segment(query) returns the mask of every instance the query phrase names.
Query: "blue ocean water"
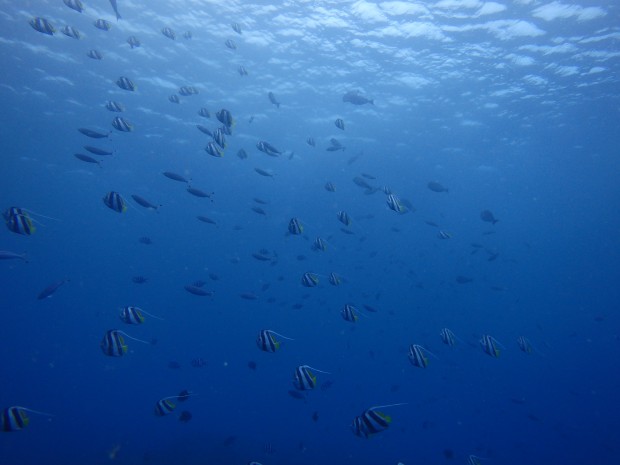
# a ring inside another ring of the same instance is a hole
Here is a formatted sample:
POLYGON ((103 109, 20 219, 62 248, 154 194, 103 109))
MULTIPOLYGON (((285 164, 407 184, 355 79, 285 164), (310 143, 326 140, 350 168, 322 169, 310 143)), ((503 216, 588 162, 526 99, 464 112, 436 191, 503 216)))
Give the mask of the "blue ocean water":
POLYGON ((3 429, 19 429, 0 434, 0 464, 133 464, 426 464, 619 463, 619 248, 619 13, 615 1, 441 0, 436 2, 302 1, 116 0, 120 20, 107 0, 84 1, 81 13, 75 0, 0 1, 2 185, 0 209, 22 208, 20 218, 36 227, 34 234, 19 234, 8 220, 0 236, 0 250, 22 256, 0 260, 3 429), (228 109, 235 121, 220 159, 204 151, 211 138, 195 127, 221 128, 215 113, 228 109), (351 422, 372 407, 404 403, 375 410, 391 418, 388 426, 367 438, 354 435, 351 422), (110 329, 125 332, 126 354, 106 357, 99 344, 110 329), (260 350, 255 341, 263 328, 289 337, 274 354, 260 350), (302 392, 292 384, 296 367, 315 367, 316 387, 302 392), (119 310, 130 305, 151 313, 140 326, 120 321, 119 310), (20 429, 11 421, 12 405, 53 415, 26 412, 30 424, 20 429), (115 212, 101 201, 112 190, 125 199, 126 212, 115 212), (167 178, 164 171, 182 175, 211 198, 191 196, 187 184, 167 178), (423 346, 429 366, 414 366, 409 355, 411 345, 423 346), (176 407, 166 416, 154 415, 156 402, 169 396, 176 407), (499 358, 485 353, 480 342, 486 334, 498 342, 499 358), (29 21, 44 17, 56 30, 51 36, 36 30, 29 21), (457 337, 454 347, 441 342, 441 328, 449 328, 457 337), (123 117, 134 129, 123 133, 111 125, 113 118, 123 117), (357 308, 357 321, 345 321, 341 313, 347 303, 357 308), (273 157, 257 148, 263 140, 282 152, 273 157), (114 151, 105 157, 88 153, 84 145, 114 151), (288 232, 292 217, 302 222, 303 234, 288 232), (79 127, 110 135, 99 140, 85 136, 79 127), (135 92, 116 84, 123 75, 136 84, 135 92), (304 272, 319 280, 314 288, 301 285, 304 272), (63 282, 49 297, 37 298, 46 287, 63 282), (121 102, 124 112, 106 110, 107 101, 121 102), (80 40, 61 32, 66 25, 80 31, 80 40), (327 241, 326 251, 312 249, 317 236, 327 241), (111 22, 108 32, 94 27, 97 18, 111 22), (347 227, 336 218, 342 210, 353 219, 347 227), (131 195, 148 200, 157 208, 143 208, 131 195), (531 352, 520 350, 520 335, 531 343, 531 352), (193 285, 210 295, 194 295, 184 288, 193 285), (391 192, 396 198, 398 212, 387 207, 391 192), (89 155, 99 163, 86 163, 73 154, 89 155), (329 283, 330 272, 342 277, 338 286, 329 283), (174 40, 161 33, 166 26, 177 34, 174 40), (92 49, 102 54, 100 61, 87 56, 92 49), (346 102, 346 95, 373 101, 346 102), (335 138, 345 149, 329 150, 335 138), (498 222, 482 220, 487 209, 498 222), (190 390, 189 400, 173 397, 190 390), (184 85, 198 93, 183 96, 184 85), (141 42, 131 49, 130 35, 141 42))

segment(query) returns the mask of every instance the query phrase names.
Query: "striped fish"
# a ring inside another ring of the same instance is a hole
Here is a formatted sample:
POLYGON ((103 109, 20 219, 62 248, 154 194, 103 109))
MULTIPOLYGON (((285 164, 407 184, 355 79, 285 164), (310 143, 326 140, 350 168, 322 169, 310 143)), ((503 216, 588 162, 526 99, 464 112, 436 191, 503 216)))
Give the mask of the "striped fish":
POLYGON ((81 37, 81 33, 76 29, 72 27, 67 25, 62 28, 61 31, 63 34, 74 39, 78 39, 78 41, 81 37))
POLYGON ((288 226, 288 230, 290 234, 297 235, 303 234, 304 228, 300 221, 296 218, 292 218, 289 222, 288 226))
POLYGON ((126 203, 119 193, 114 191, 110 191, 103 197, 103 201, 106 206, 115 211, 120 213, 124 213, 127 209, 126 203))
MULTIPOLYGON (((230 111, 225 109, 221 109, 221 110, 216 112, 216 118, 224 125, 230 128, 234 125, 234 120, 230 111)), ((205 116, 208 117, 210 116, 205 116)))
POLYGON ((226 142, 224 131, 223 132, 222 128, 217 128, 213 133, 213 140, 223 149, 225 149, 227 145, 226 142))
POLYGON ((3 214, 7 227, 11 231, 23 235, 31 235, 37 230, 32 220, 26 211, 18 207, 9 207, 3 214))
POLYGON ((70 8, 80 13, 84 10, 83 3, 79 0, 64 0, 65 5, 70 8))
POLYGON ((260 331, 256 341, 259 348, 263 351, 272 353, 278 351, 281 345, 282 344, 276 340, 275 335, 283 338, 289 340, 294 340, 268 329, 265 329, 260 331))
POLYGON ((440 336, 442 340, 443 343, 450 346, 454 346, 456 343, 456 337, 454 333, 449 329, 447 328, 442 328, 440 332, 440 336))
POLYGON ((483 351, 494 358, 498 358, 500 354, 500 349, 499 351, 498 345, 502 346, 496 339, 489 335, 483 335, 479 341, 482 347, 483 351))
POLYGON ((120 315, 120 319, 125 323, 130 324, 140 324, 144 323, 145 319, 142 313, 142 310, 138 307, 129 306, 121 309, 120 315))
POLYGON ((16 406, 12 406, 2 410, 0 421, 0 431, 11 432, 20 431, 29 425, 30 420, 26 412, 52 417, 53 415, 43 412, 32 410, 24 407, 16 406))
POLYGON ((93 49, 91 49, 87 54, 88 57, 97 60, 101 60, 103 59, 103 55, 97 50, 93 49))
POLYGON ((303 286, 308 287, 314 287, 318 285, 319 281, 318 275, 315 274, 315 273, 307 272, 302 275, 301 282, 303 286))
POLYGON ((116 83, 121 89, 129 91, 134 91, 136 90, 136 86, 129 78, 122 76, 116 81, 116 83))
POLYGON ((340 222, 347 226, 350 226, 352 222, 352 221, 349 215, 344 211, 340 211, 337 213, 337 217, 340 222))
POLYGON ((386 408, 394 406, 406 405, 402 403, 397 404, 392 404, 380 406, 376 406, 369 408, 362 413, 363 414, 354 418, 351 427, 355 435, 358 436, 368 438, 372 435, 378 433, 387 429, 392 421, 391 417, 377 410, 377 409, 386 408))
POLYGON ((353 305, 349 304, 345 304, 341 312, 341 314, 344 320, 355 323, 358 319, 357 310, 353 305))
POLYGON ((336 273, 332 272, 331 272, 328 279, 329 283, 333 285, 333 286, 337 286, 341 284, 342 280, 336 273))
POLYGON ((203 107, 198 111, 198 115, 205 118, 209 118, 211 117, 210 113, 208 109, 204 107, 203 107))
POLYGON ((311 369, 321 373, 330 374, 330 373, 313 368, 307 365, 301 365, 296 368, 294 375, 293 383, 297 390, 310 390, 315 388, 317 383, 316 376, 312 373, 311 369))
POLYGON ((398 213, 404 213, 406 212, 406 208, 402 206, 398 197, 392 194, 387 195, 387 204, 390 209, 398 213))
POLYGON ((156 416, 164 416, 170 414, 176 408, 176 404, 170 399, 175 398, 178 396, 173 396, 171 397, 163 398, 156 403, 154 411, 156 416))
POLYGON ((524 352, 529 354, 533 352, 533 347, 529 340, 527 338, 523 336, 519 336, 517 340, 518 345, 520 350, 524 352))
POLYGON ((327 244, 325 240, 319 237, 317 237, 314 241, 312 246, 313 250, 326 251, 327 249, 327 244))
POLYGON ((112 121, 112 126, 116 129, 121 132, 129 132, 133 131, 134 127, 133 125, 123 118, 116 116, 112 121))
POLYGON ((114 112, 121 112, 125 111, 125 107, 120 103, 115 101, 107 101, 105 106, 107 110, 114 112))
POLYGON ((100 344, 100 346, 104 354, 108 356, 120 357, 126 354, 128 347, 125 342, 123 336, 123 332, 116 330, 107 330, 100 344))
POLYGON ((211 141, 210 141, 205 148, 205 151, 212 156, 219 158, 220 158, 224 156, 224 154, 221 149, 217 146, 215 142, 211 141))
POLYGON ((429 364, 429 360, 427 356, 426 357, 426 352, 430 353, 429 351, 420 345, 412 344, 409 348, 408 356, 410 361, 412 365, 422 368, 426 368, 429 364))
POLYGON ((111 29, 112 25, 109 21, 102 19, 98 19, 94 22, 94 26, 99 29, 104 31, 108 31, 111 29))

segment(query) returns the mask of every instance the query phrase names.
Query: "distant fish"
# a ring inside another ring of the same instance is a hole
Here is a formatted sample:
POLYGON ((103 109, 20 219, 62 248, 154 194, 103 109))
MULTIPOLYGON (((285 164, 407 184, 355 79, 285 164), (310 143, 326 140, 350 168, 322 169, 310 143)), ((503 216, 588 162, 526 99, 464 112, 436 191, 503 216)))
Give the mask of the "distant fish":
POLYGON ((342 279, 340 276, 333 272, 332 271, 329 275, 328 280, 331 285, 336 286, 340 285, 342 281, 342 279))
POLYGON ((246 151, 242 148, 238 150, 237 155, 239 158, 243 160, 248 158, 248 155, 246 151))
POLYGON ((199 90, 196 87, 192 86, 182 86, 181 88, 180 86, 178 93, 182 96, 188 96, 195 95, 199 94, 199 90))
POLYGON ((191 31, 186 31, 185 33, 184 31, 183 37, 187 40, 191 40, 193 37, 193 35, 191 31))
POLYGON ((197 219, 205 223, 216 225, 217 223, 212 219, 208 217, 202 215, 198 215, 200 216, 197 216, 197 219))
POLYGON ((29 23, 33 29, 44 34, 52 36, 56 31, 52 24, 48 20, 44 18, 38 17, 34 17, 29 23))
POLYGON ((353 305, 349 304, 345 304, 341 312, 341 315, 344 320, 350 322, 355 323, 358 319, 357 310, 353 305))
POLYGON ((239 34, 242 34, 242 30, 240 25, 239 24, 235 22, 236 23, 232 23, 231 26, 234 31, 239 34))
POLYGON ((351 426, 353 433, 357 436, 368 438, 372 435, 383 431, 387 429, 392 421, 391 417, 376 410, 405 404, 389 404, 391 405, 376 406, 368 408, 359 416, 355 417, 351 426))
POLYGON ((347 102, 356 105, 361 105, 368 104, 374 105, 374 100, 369 99, 361 95, 360 91, 350 91, 343 95, 342 100, 343 102, 347 102))
POLYGON ((62 33, 67 36, 78 40, 81 38, 81 34, 78 30, 73 27, 66 25, 68 26, 64 26, 61 30, 62 33))
POLYGON ((227 39, 225 42, 225 46, 230 49, 232 50, 236 50, 237 48, 237 47, 234 41, 230 39, 227 39))
POLYGON ((69 282, 69 279, 62 279, 51 284, 44 289, 38 294, 37 298, 38 300, 42 300, 51 297, 61 286, 67 282, 69 282))
POLYGON ((129 91, 135 91, 137 87, 136 86, 130 79, 124 76, 120 76, 116 83, 121 89, 129 91))
POLYGON ((82 147, 89 152, 95 154, 95 155, 106 156, 113 155, 113 151, 111 151, 92 146, 86 145, 82 147))
POLYGON ((165 27, 161 29, 161 32, 162 34, 170 39, 175 40, 176 38, 176 33, 169 27, 165 27))
POLYGON ((213 132, 207 127, 203 125, 198 124, 196 126, 198 130, 207 135, 212 137, 213 136, 213 132))
POLYGON ((103 55, 97 50, 95 49, 91 49, 87 54, 88 57, 92 59, 98 60, 102 60, 103 59, 103 55))
POLYGON ((498 346, 503 347, 496 339, 489 335, 483 335, 479 342, 484 352, 493 357, 496 358, 500 356, 500 351, 498 346))
POLYGON ((141 237, 138 239, 139 243, 146 245, 148 245, 152 244, 152 240, 148 237, 145 236, 141 237))
POLYGON ((350 217, 345 211, 341 210, 342 211, 337 212, 337 219, 346 226, 350 226, 352 222, 351 218, 350 217))
POLYGON ((134 125, 129 122, 125 119, 122 117, 118 116, 113 119, 111 125, 112 123, 113 128, 121 132, 130 132, 134 130, 134 125))
POLYGON ((180 103, 180 99, 178 95, 174 94, 173 94, 169 96, 168 99, 171 103, 179 104, 180 103))
POLYGON ((235 121, 230 111, 226 109, 222 109, 216 112, 216 116, 217 120, 221 122, 221 123, 229 128, 230 128, 235 125, 235 121))
POLYGON ((440 239, 449 239, 452 237, 451 233, 448 232, 443 230, 439 230, 437 237, 440 239))
POLYGON ((139 204, 141 206, 148 209, 157 210, 162 205, 156 205, 150 202, 144 198, 138 195, 134 194, 131 195, 131 196, 135 202, 139 204))
POLYGON ((334 123, 336 127, 342 130, 346 129, 345 128, 345 125, 343 120, 341 118, 337 118, 334 123))
POLYGON ((335 192, 336 190, 336 188, 334 184, 330 182, 327 182, 324 186, 325 189, 329 192, 335 192))
POLYGON ((314 147, 316 146, 316 143, 314 137, 309 137, 306 139, 306 143, 311 146, 314 147))
POLYGON ((111 133, 110 131, 106 132, 106 133, 93 130, 86 128, 78 128, 78 131, 84 135, 88 137, 97 139, 104 138, 108 138, 111 133))
POLYGON ((197 197, 204 198, 211 198, 211 197, 214 193, 215 192, 208 193, 199 189, 189 186, 186 188, 187 192, 197 197))
POLYGON ((205 148, 205 151, 212 156, 217 158, 221 158, 224 156, 224 152, 219 148, 215 142, 211 141, 210 140, 205 148))
POLYGON ((272 145, 265 141, 259 141, 256 146, 258 150, 259 150, 271 156, 277 156, 282 154, 283 153, 272 145))
POLYGON ((0 251, 0 260, 5 260, 20 259, 26 262, 28 262, 27 258, 25 253, 21 254, 9 251, 0 251))
POLYGON ((432 181, 427 184, 427 186, 431 191, 439 193, 445 192, 449 192, 449 190, 443 186, 443 185, 436 181, 432 181))
POLYGON ((450 346, 454 346, 456 343, 456 339, 457 339, 455 335, 450 329, 446 328, 442 328, 440 332, 440 336, 442 340, 443 343, 450 346))
POLYGON ((306 287, 316 287, 319 283, 319 278, 317 274, 309 272, 307 272, 302 275, 301 282, 301 284, 306 287))
POLYGON ((206 290, 196 286, 191 285, 187 285, 183 287, 186 291, 194 295, 201 296, 212 296, 214 292, 206 290))
POLYGON ((148 280, 149 279, 143 276, 139 275, 137 276, 133 276, 132 278, 132 282, 136 284, 143 284, 147 282, 148 280))
POLYGON ((68 7, 78 12, 78 13, 82 13, 84 9, 84 7, 81 1, 79 0, 63 0, 64 4, 68 7))
POLYGON ((387 198, 387 204, 390 209, 398 213, 406 213, 407 209, 403 206, 397 196, 390 194, 387 198))
POLYGON ((203 107, 198 111, 198 115, 205 118, 209 118, 211 117, 210 113, 208 109, 204 107, 203 107))
POLYGON ((267 212, 262 208, 258 206, 253 206, 252 205, 251 210, 258 214, 263 215, 267 215, 267 212))
POLYGON ((274 177, 273 173, 270 172, 261 168, 254 168, 255 171, 260 175, 266 177, 274 177))
POLYGON ((295 235, 299 235, 303 233, 304 229, 304 228, 299 219, 295 218, 291 218, 289 222, 288 229, 289 233, 295 235))
POLYGON ((280 103, 273 92, 269 92, 268 95, 269 101, 279 109, 280 107, 280 103))
POLYGON ((114 112, 123 112, 125 111, 125 107, 120 103, 115 101, 107 101, 105 106, 107 110, 114 112))
POLYGON ((136 48, 141 46, 141 43, 137 37, 132 35, 127 39, 127 43, 130 45, 131 49, 136 48))
POLYGON ((495 218, 493 213, 490 210, 486 209, 480 212, 480 219, 485 222, 489 222, 495 225, 499 220, 495 218))
POLYGON ((240 76, 248 76, 248 72, 246 68, 243 65, 239 65, 238 69, 237 70, 240 76))
POLYGON ((121 19, 121 15, 119 14, 117 4, 117 0, 110 0, 111 5, 115 13, 117 21, 120 19, 121 19))
POLYGON ((74 156, 80 160, 89 163, 97 164, 101 167, 102 167, 101 163, 97 160, 87 155, 78 153, 75 153, 74 156))
POLYGON ((412 365, 422 368, 426 368, 429 364, 429 360, 426 355, 427 353, 433 355, 432 353, 420 345, 415 344, 411 344, 409 347, 408 357, 412 365))
POLYGON ((120 319, 126 324, 137 325, 143 324, 145 322, 145 318, 143 314, 150 316, 159 320, 163 319, 149 313, 138 307, 132 306, 128 306, 122 308, 119 315, 120 319))
POLYGON ((161 173, 168 178, 177 181, 187 183, 190 181, 183 176, 173 172, 167 171, 161 173))
POLYGON ((98 19, 94 22, 94 26, 99 29, 104 31, 108 31, 111 29, 112 25, 109 21, 102 19, 98 19))

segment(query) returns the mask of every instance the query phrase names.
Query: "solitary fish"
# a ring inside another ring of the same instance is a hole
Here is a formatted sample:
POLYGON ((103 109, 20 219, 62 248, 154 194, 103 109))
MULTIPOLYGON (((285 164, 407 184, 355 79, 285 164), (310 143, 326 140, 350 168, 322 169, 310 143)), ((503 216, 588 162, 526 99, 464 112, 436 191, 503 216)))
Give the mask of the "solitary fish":
POLYGON ((427 184, 428 188, 432 191, 439 193, 445 192, 449 192, 449 190, 443 186, 443 185, 436 181, 432 181, 427 184))
POLYGON ((350 91, 344 94, 342 98, 343 102, 347 102, 356 105, 361 105, 368 104, 374 105, 374 100, 369 99, 361 95, 359 91, 350 91))
POLYGON ((185 288, 185 290, 190 293, 199 296, 212 296, 213 292, 201 288, 193 285, 187 285, 183 287, 185 288))
POLYGON ((268 97, 271 103, 277 107, 279 110, 280 106, 280 103, 273 92, 269 92, 268 95, 268 97))
POLYGON ((9 251, 0 251, 0 260, 20 259, 27 262, 26 254, 20 254, 9 251))
POLYGON ((51 284, 44 289, 38 294, 37 298, 38 300, 42 300, 50 297, 55 293, 57 289, 70 280, 68 279, 65 279, 61 280, 51 284))
POLYGON ((493 213, 489 210, 484 210, 480 213, 480 217, 482 221, 489 222, 493 224, 493 225, 497 223, 499 220, 495 218, 493 213))

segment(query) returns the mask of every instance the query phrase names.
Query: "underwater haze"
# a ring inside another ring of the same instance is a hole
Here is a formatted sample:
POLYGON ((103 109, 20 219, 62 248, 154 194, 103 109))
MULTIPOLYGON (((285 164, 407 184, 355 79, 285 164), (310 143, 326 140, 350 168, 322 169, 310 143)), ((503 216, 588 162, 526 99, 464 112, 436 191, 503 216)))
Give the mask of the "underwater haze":
POLYGON ((0 455, 1 464, 236 465, 459 465, 620 464, 620 315, 620 159, 620 7, 614 0, 261 1, 213 0, 0 0, 1 204, 5 226, 0 233, 1 320, 0 455))

